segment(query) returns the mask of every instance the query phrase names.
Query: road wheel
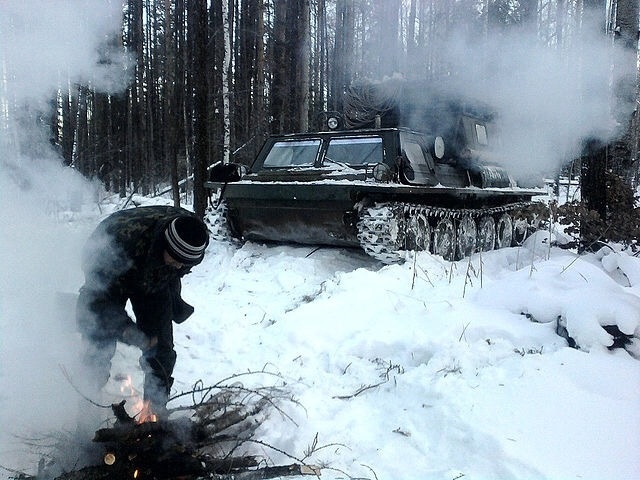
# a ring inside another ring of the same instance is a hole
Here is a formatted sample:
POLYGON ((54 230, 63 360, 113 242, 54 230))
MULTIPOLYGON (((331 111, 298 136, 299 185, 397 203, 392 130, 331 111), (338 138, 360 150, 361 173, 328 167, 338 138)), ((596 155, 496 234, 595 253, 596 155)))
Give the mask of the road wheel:
POLYGON ((407 227, 405 247, 407 250, 424 251, 429 251, 430 246, 431 228, 426 217, 423 213, 413 213, 407 220, 407 227))
POLYGON ((478 236, 477 245, 479 251, 489 251, 494 249, 496 236, 495 223, 494 219, 488 215, 481 218, 478 227, 478 236))
POLYGON ((496 227, 496 248, 501 248, 510 247, 512 243, 513 235, 513 223, 512 219, 510 215, 505 212, 498 220, 496 227))
POLYGON ((529 234, 529 227, 528 222, 526 218, 519 218, 514 220, 513 237, 513 245, 523 245, 524 241, 528 238, 529 234))
POLYGON ((458 224, 456 240, 458 258, 464 258, 470 256, 475 252, 477 235, 477 227, 475 221, 469 216, 465 216, 458 224))
POLYGON ((453 222, 450 218, 442 218, 437 224, 434 230, 433 249, 433 254, 440 255, 447 260, 454 260, 456 250, 455 233, 455 228, 453 222))

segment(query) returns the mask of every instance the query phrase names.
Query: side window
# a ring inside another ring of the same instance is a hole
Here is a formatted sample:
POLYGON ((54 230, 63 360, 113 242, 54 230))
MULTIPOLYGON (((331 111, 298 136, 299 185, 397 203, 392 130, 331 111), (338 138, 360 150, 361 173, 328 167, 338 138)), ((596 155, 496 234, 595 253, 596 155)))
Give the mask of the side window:
POLYGON ((420 144, 414 141, 409 140, 403 142, 403 151, 407 161, 403 162, 401 172, 404 179, 408 184, 427 185, 436 184, 436 180, 432 173, 433 161, 430 155, 423 150, 420 144))
POLYGON ((412 142, 406 142, 404 146, 405 153, 410 164, 417 166, 426 164, 426 162, 422 149, 419 144, 412 142))
POLYGON ((367 137, 365 138, 338 138, 330 140, 325 157, 325 163, 334 162, 351 165, 365 165, 383 162, 383 156, 382 139, 378 137, 367 137))
POLYGON ((483 145, 488 145, 488 140, 487 133, 485 125, 481 124, 475 124, 475 126, 476 136, 478 144, 483 145))
POLYGON ((263 163, 263 167, 309 166, 312 166, 315 162, 318 152, 320 144, 320 139, 315 140, 291 141, 281 141, 274 143, 263 163))

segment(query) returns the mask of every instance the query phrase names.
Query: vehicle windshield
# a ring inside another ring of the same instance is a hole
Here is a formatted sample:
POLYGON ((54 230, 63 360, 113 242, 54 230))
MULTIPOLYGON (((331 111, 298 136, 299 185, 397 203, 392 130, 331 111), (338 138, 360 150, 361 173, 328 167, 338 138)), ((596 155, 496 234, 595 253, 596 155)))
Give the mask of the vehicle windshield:
POLYGON ((277 141, 272 147, 264 161, 263 166, 266 167, 306 166, 310 166, 314 165, 320 145, 320 139, 315 140, 291 141, 277 141))
POLYGON ((356 165, 363 165, 383 162, 382 138, 370 137, 368 138, 349 138, 331 139, 325 155, 325 163, 330 162, 339 164, 356 165))

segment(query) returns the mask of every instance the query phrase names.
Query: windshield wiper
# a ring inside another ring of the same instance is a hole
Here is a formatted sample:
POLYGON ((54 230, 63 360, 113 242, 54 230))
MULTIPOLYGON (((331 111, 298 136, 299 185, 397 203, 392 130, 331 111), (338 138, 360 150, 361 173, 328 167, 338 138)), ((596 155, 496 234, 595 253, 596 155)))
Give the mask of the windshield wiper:
POLYGON ((352 167, 349 165, 345 163, 334 160, 327 156, 325 156, 323 160, 323 165, 324 167, 326 162, 345 168, 351 169, 352 167))

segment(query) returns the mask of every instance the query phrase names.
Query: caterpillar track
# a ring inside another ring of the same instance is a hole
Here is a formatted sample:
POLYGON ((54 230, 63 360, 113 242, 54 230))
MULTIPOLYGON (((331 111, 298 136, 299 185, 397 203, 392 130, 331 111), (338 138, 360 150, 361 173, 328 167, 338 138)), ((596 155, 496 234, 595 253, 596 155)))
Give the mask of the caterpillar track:
POLYGON ((209 231, 210 237, 216 240, 223 241, 228 241, 233 238, 227 220, 227 207, 225 202, 216 202, 216 203, 210 206, 207 211, 205 218, 209 231))
POLYGON ((457 209, 433 207, 401 202, 386 202, 363 208, 357 226, 358 231, 357 236, 361 246, 366 253, 380 261, 387 264, 400 262, 404 258, 403 251, 409 250, 424 251, 439 255, 448 260, 455 260, 469 256, 475 252, 492 250, 521 244, 531 231, 535 229, 535 222, 528 220, 525 210, 530 203, 522 202, 484 209, 457 209))

